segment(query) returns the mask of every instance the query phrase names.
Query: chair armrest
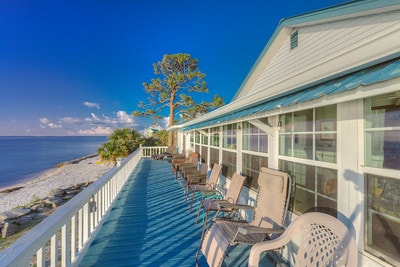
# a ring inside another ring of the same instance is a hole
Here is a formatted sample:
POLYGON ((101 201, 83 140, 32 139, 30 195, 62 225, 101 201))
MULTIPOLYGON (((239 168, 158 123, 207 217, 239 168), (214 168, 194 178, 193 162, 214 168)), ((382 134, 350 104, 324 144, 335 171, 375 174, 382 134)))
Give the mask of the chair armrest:
POLYGON ((172 160, 172 164, 180 164, 185 162, 185 159, 177 158, 173 159, 172 160))
POLYGON ((195 166, 184 166, 180 168, 184 175, 185 176, 187 176, 189 174, 199 174, 197 175, 201 174, 201 171, 195 166))
POLYGON ((230 203, 226 202, 228 203, 220 203, 219 206, 220 209, 235 209, 240 210, 238 209, 254 210, 255 208, 255 207, 248 205, 238 204, 230 203))
POLYGON ((186 160, 186 157, 184 155, 180 154, 174 154, 173 157, 173 159, 181 159, 186 160))
POLYGON ((202 177, 198 176, 200 177, 193 177, 189 179, 188 178, 186 183, 189 185, 204 185, 206 182, 206 177, 202 177))
POLYGON ((281 228, 280 229, 266 228, 254 226, 248 225, 237 228, 239 229, 237 231, 244 235, 255 233, 263 233, 267 234, 278 233, 283 233, 285 229, 281 228))
POLYGON ((195 171, 200 173, 200 171, 197 166, 191 165, 183 165, 182 167, 182 171, 195 171))
POLYGON ((188 174, 186 177, 186 178, 188 181, 195 180, 204 180, 204 179, 206 180, 207 179, 207 175, 205 174, 188 174))
POLYGON ((184 162, 182 163, 178 163, 179 167, 182 169, 183 168, 195 166, 193 163, 188 162, 184 162))
POLYGON ((222 194, 217 190, 204 190, 206 191, 201 191, 202 195, 202 198, 215 198, 217 197, 221 199, 223 198, 222 194))
POLYGON ((249 255, 248 267, 259 267, 260 255, 264 252, 279 249, 283 247, 291 241, 291 234, 293 233, 288 234, 285 231, 284 233, 275 239, 262 242, 254 244, 251 248, 249 255))

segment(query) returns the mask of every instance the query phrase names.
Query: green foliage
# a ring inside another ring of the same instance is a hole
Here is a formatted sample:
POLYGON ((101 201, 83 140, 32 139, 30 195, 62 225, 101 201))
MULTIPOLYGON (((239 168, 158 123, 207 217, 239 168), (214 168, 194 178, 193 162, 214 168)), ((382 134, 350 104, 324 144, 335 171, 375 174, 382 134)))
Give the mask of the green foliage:
POLYGON ((213 102, 207 102, 203 101, 198 104, 188 106, 186 109, 181 111, 182 119, 185 121, 191 120, 210 111, 211 110, 220 107, 224 105, 223 99, 219 96, 215 95, 213 99, 213 102))
POLYGON ((101 146, 98 150, 99 155, 103 160, 115 162, 117 158, 123 158, 125 157, 137 149, 140 145, 142 141, 141 135, 137 131, 127 128, 122 129, 117 129, 109 136, 108 141, 101 146))
POLYGON ((167 146, 168 144, 168 132, 166 130, 163 130, 159 131, 153 134, 154 138, 156 138, 158 141, 158 145, 161 146, 167 146))
MULTIPOLYGON (((169 118, 170 126, 176 123, 175 115, 179 113, 183 115, 181 119, 186 120, 191 119, 201 114, 207 113, 211 109, 219 107, 223 105, 223 99, 215 95, 212 103, 204 102, 197 104, 193 97, 193 93, 208 93, 207 85, 204 79, 206 75, 199 70, 198 60, 192 57, 188 54, 180 54, 163 55, 162 61, 153 64, 154 70, 154 74, 158 77, 151 79, 150 83, 144 82, 143 85, 145 90, 148 95, 147 101, 139 101, 139 110, 131 112, 135 116, 139 116, 157 119, 163 117, 162 113, 164 109, 169 109, 169 118)), ((172 146, 173 138, 172 132, 169 136, 168 144, 172 146)))
POLYGON ((108 137, 108 141, 102 144, 102 146, 98 148, 98 152, 102 160, 108 161, 115 162, 117 158, 124 158, 133 152, 141 146, 139 145, 148 146, 166 146, 168 141, 168 132, 165 130, 157 131, 153 136, 149 138, 145 138, 140 135, 136 130, 132 130, 128 128, 124 128, 122 129, 117 129, 108 137))
POLYGON ((145 138, 143 144, 144 147, 155 146, 163 146, 158 138, 154 137, 147 137, 149 138, 145 138))

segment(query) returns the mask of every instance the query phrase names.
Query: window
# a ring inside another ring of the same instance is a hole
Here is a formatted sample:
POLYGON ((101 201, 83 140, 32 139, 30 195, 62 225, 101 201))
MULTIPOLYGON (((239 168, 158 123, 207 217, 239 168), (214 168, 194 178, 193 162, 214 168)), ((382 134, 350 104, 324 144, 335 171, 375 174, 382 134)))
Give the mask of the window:
POLYGON ((279 168, 291 174, 296 185, 293 204, 291 208, 297 214, 301 214, 311 210, 323 212, 336 216, 337 214, 337 170, 332 167, 332 163, 336 163, 337 154, 336 147, 336 141, 337 109, 336 105, 331 105, 323 107, 285 114, 280 116, 279 147, 279 155, 283 156, 279 161, 279 168), (309 164, 304 164, 304 159, 309 161, 309 164))
POLYGON ((295 183, 296 188, 295 189, 294 201, 290 208, 295 214, 300 214, 311 211, 317 211, 327 213, 337 217, 337 170, 313 166, 288 161, 280 160, 279 163, 279 169, 290 174, 295 183))
POLYGON ((201 149, 201 163, 207 163, 208 155, 208 147, 206 146, 202 146, 201 149))
POLYGON ((195 133, 193 131, 189 133, 189 135, 190 145, 189 150, 194 150, 195 145, 194 141, 194 137, 195 133))
POLYGON ((242 167, 243 165, 242 174, 247 177, 246 182, 246 186, 251 187, 249 188, 257 189, 258 185, 258 178, 260 171, 261 167, 268 167, 268 157, 261 156, 247 153, 243 153, 242 156, 242 162, 243 160, 242 167))
POLYGON ((398 265, 400 261, 400 253, 399 249, 400 233, 400 180, 376 175, 366 174, 367 193, 366 197, 367 205, 367 222, 365 232, 365 249, 371 253, 379 257, 383 254, 389 256, 389 258, 384 257, 387 261, 391 258, 399 261, 394 265, 398 265))
POLYGON ((210 150, 210 167, 215 163, 220 163, 219 158, 219 150, 220 149, 216 148, 211 147, 210 150))
POLYGON ((201 144, 206 145, 208 145, 208 129, 203 129, 205 130, 201 130, 201 144))
POLYGON ((365 102, 365 137, 366 151, 365 158, 366 165, 370 167, 394 169, 400 170, 400 92, 396 93, 388 94, 366 99, 365 102))
MULTIPOLYGON (((268 153, 268 137, 267 133, 249 122, 245 121, 242 125, 243 130, 242 133, 242 149, 248 151, 255 152, 257 153, 242 153, 242 174, 247 177, 246 181, 246 185, 252 188, 257 189, 258 183, 258 178, 261 167, 268 167, 268 159, 267 155, 262 155, 268 153)), ((266 124, 269 123, 265 119, 266 124)))
POLYGON ((400 176, 399 172, 400 168, 400 92, 391 93, 364 99, 365 139, 365 165, 367 166, 365 175, 366 195, 365 193, 366 211, 365 237, 364 240, 365 250, 395 265, 399 265, 400 259, 400 251, 398 247, 400 240, 400 176), (385 176, 382 175, 382 169, 385 169, 385 176))
POLYGON ((243 130, 242 135, 243 145, 243 149, 246 150, 267 153, 268 149, 268 134, 257 127, 248 122, 243 122, 243 130))
POLYGON ((201 143, 200 142, 201 135, 200 132, 196 131, 195 132, 195 143, 197 144, 201 143))
POLYGON ((236 152, 226 151, 222 151, 222 161, 224 166, 222 175, 226 177, 233 177, 234 172, 236 172, 236 167, 237 169, 236 162, 237 162, 236 155, 237 157, 236 152))
POLYGON ((279 154, 286 156, 306 159, 325 162, 336 163, 336 159, 337 155, 336 150, 336 105, 329 106, 286 114, 280 116, 281 127, 279 137, 279 154))
POLYGON ((290 37, 290 49, 293 49, 297 47, 298 45, 298 32, 297 30, 293 32, 292 33, 290 37))
POLYGON ((236 150, 237 140, 237 125, 235 124, 230 124, 228 125, 224 125, 223 128, 223 148, 232 149, 236 150))
POLYGON ((219 135, 220 128, 218 127, 213 127, 215 128, 211 128, 210 133, 211 134, 210 137, 211 141, 210 139, 210 145, 215 147, 219 147, 220 139, 220 133, 219 135))

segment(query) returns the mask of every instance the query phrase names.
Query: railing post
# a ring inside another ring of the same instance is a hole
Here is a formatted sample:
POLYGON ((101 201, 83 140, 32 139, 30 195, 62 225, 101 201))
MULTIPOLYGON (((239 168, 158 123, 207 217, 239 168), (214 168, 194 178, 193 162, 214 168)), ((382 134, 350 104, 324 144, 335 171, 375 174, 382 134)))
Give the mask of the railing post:
POLYGON ((90 225, 89 218, 89 205, 90 204, 86 203, 85 204, 83 207, 83 244, 85 244, 89 236, 89 229, 90 225))
POLYGON ((71 248, 70 229, 70 224, 68 223, 62 227, 61 236, 61 267, 67 267, 69 263, 70 261, 71 263, 70 251, 72 250, 71 248))
POLYGON ((37 258, 36 263, 38 267, 44 267, 45 265, 45 249, 46 248, 42 247, 38 250, 37 254, 37 258))
POLYGON ((82 249, 83 245, 83 207, 79 210, 78 215, 78 251, 80 251, 82 249))
POLYGON ((52 267, 56 267, 59 265, 57 264, 58 258, 58 241, 57 234, 59 233, 55 233, 51 238, 50 253, 50 266, 52 267))
POLYGON ((76 220, 76 216, 74 214, 71 219, 71 261, 74 261, 76 257, 77 240, 76 231, 77 230, 76 225, 77 224, 76 220))

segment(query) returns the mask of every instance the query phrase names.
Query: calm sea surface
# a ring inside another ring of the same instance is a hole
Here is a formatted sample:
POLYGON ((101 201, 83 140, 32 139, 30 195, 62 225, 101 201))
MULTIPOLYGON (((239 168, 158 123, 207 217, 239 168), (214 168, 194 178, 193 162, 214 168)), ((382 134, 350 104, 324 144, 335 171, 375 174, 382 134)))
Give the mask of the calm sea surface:
POLYGON ((46 170, 53 168, 59 163, 77 158, 97 152, 97 148, 107 141, 107 137, 101 136, 91 137, 71 136, 65 137, 4 137, 0 136, 0 188, 16 184, 36 177, 46 170))

